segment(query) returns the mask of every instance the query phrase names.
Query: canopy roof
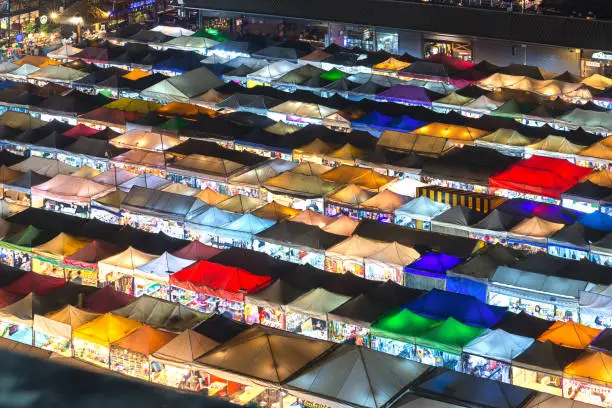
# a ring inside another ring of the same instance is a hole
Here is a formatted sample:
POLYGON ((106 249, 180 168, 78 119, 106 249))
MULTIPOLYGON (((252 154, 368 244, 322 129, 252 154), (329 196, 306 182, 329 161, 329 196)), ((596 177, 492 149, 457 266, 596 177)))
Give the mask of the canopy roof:
POLYGON ((439 157, 449 152, 455 148, 454 143, 447 139, 432 136, 386 130, 381 135, 378 144, 379 147, 385 147, 392 150, 396 150, 404 152, 412 152, 426 156, 439 157))
POLYGON ((578 359, 567 366, 564 370, 564 375, 567 375, 575 377, 581 377, 587 379, 595 380, 609 387, 612 382, 612 355, 599 351, 587 351, 578 359))
POLYGON ((325 254, 346 257, 353 257, 362 259, 369 258, 369 256, 380 251, 387 246, 387 243, 381 241, 377 241, 361 237, 359 235, 355 234, 338 243, 327 250, 325 254))
POLYGON ((318 251, 326 250, 346 238, 345 237, 328 233, 322 230, 318 227, 295 222, 282 221, 256 235, 259 239, 273 242, 279 245, 288 245, 318 251))
POLYGON ((309 209, 302 211, 297 215, 291 218, 290 217, 290 221, 318 227, 321 228, 329 224, 333 221, 333 217, 326 216, 309 209))
POLYGON ((380 63, 373 65, 372 68, 374 69, 390 71, 399 71, 410 66, 410 62, 401 61, 393 57, 391 57, 386 60, 380 63))
POLYGON ((579 155, 584 156, 597 158, 609 160, 612 159, 612 136, 606 138, 591 145, 585 148, 579 152, 579 155))
POLYGON ((489 180, 490 186, 494 188, 502 188, 529 194, 541 195, 554 198, 559 198, 561 193, 567 190, 593 171, 591 170, 571 163, 566 160, 539 156, 532 156, 531 158, 520 161, 512 166, 508 169, 492 176, 489 180))
POLYGON ((124 98, 120 98, 111 102, 104 106, 105 108, 109 109, 118 110, 126 112, 134 112, 144 114, 151 112, 156 111, 163 106, 157 103, 143 100, 141 99, 124 98))
POLYGON ((100 197, 114 190, 113 187, 97 183, 87 179, 67 175, 59 174, 50 180, 44 183, 31 188, 32 195, 36 195, 44 198, 62 201, 77 202, 83 202, 88 203, 93 199, 100 197))
POLYGON ((549 238, 562 229, 565 225, 560 223, 556 223, 545 220, 539 217, 530 217, 532 218, 527 218, 515 225, 510 231, 511 233, 524 236, 538 238, 549 238))
POLYGON ((244 214, 264 205, 265 201, 245 195, 238 194, 216 204, 216 207, 221 210, 231 212, 244 214))
POLYGON ((549 341, 555 344, 566 347, 581 349, 586 348, 601 332, 601 330, 585 326, 581 324, 571 321, 564 322, 560 321, 557 321, 545 332, 537 339, 542 342, 549 341))
POLYGON ((205 203, 209 205, 215 205, 231 197, 220 193, 207 187, 203 190, 194 196, 199 199, 205 203))
POLYGON ((280 278, 270 285, 258 292, 247 296, 244 302, 261 307, 281 308, 284 309, 284 306, 309 291, 303 288, 298 288, 280 278))
POLYGON ((178 138, 158 133, 149 132, 141 130, 131 130, 111 140, 110 143, 120 148, 131 149, 135 148, 144 150, 159 151, 163 151, 171 148, 183 142, 178 138))
POLYGON ((308 175, 297 173, 293 171, 288 171, 281 174, 266 181, 263 185, 266 189, 282 193, 288 193, 308 197, 321 197, 339 187, 338 183, 328 182, 323 180, 315 175, 308 175))
POLYGON ((462 350, 466 353, 480 356, 503 362, 510 363, 513 358, 520 354, 532 344, 534 340, 530 338, 508 333, 500 329, 490 330, 488 329, 478 337, 466 345, 462 350))
POLYGON ((260 80, 264 82, 269 82, 273 80, 277 80, 289 72, 299 67, 299 65, 286 61, 277 61, 247 75, 248 79, 260 80))
POLYGON ((239 218, 239 214, 221 210, 215 207, 207 208, 203 207, 187 219, 188 223, 197 226, 197 228, 206 227, 221 227, 239 218))
POLYGON ((323 119, 338 111, 336 109, 313 103, 309 103, 297 101, 286 101, 270 109, 271 112, 281 113, 289 115, 319 119, 323 119))
POLYGON ((480 301, 474 297, 450 292, 446 292, 435 289, 406 306, 407 309, 427 317, 442 319, 452 317, 462 322, 481 327, 489 327, 498 322, 499 320, 507 310, 507 308, 489 305, 480 301))
POLYGON ((443 123, 433 122, 412 131, 414 134, 438 137, 464 142, 474 141, 488 134, 487 131, 464 126, 444 124, 443 123))
POLYGON ((567 123, 571 125, 587 128, 605 129, 607 130, 612 129, 612 115, 609 111, 601 112, 576 108, 574 110, 556 119, 559 121, 567 123))
POLYGON ((169 41, 165 42, 164 45, 169 47, 190 50, 194 50, 198 51, 208 49, 220 43, 216 41, 208 38, 201 37, 187 36, 183 36, 174 38, 169 41))
POLYGON ((157 190, 153 190, 149 188, 145 188, 134 185, 129 192, 121 204, 121 207, 131 212, 153 216, 159 216, 170 219, 175 219, 184 220, 192 213, 205 206, 203 202, 194 197, 157 190))
MULTIPOLYGON (((260 218, 267 219, 275 221, 279 221, 284 220, 297 216, 301 211, 278 203, 275 201, 273 201, 261 207, 260 207, 252 212, 251 214, 260 218)), ((328 231, 333 233, 333 231, 328 231)))
POLYGON ((531 150, 565 154, 572 155, 577 154, 584 149, 584 146, 572 143, 566 138, 559 136, 549 135, 544 139, 532 144, 527 145, 526 148, 531 150))
POLYGON ((224 374, 221 378, 246 379, 248 384, 253 382, 258 383, 262 381, 267 384, 280 385, 308 364, 332 348, 332 343, 307 338, 283 331, 261 326, 254 326, 249 328, 197 360, 207 368, 213 368, 224 374))
POLYGON ((574 362, 580 355, 583 351, 581 350, 559 346, 549 341, 541 342, 536 340, 522 353, 513 359, 513 365, 519 367, 526 368, 534 371, 547 372, 561 376, 564 368, 570 363, 574 362))
POLYGON ((190 329, 187 329, 164 345, 152 354, 152 358, 181 363, 192 363, 198 358, 219 345, 220 343, 196 332, 190 329))
POLYGON ((411 271, 423 271, 438 274, 442 274, 458 265, 461 261, 461 259, 449 254, 434 252, 428 252, 421 257, 415 260, 409 267, 411 271))
POLYGON ((347 345, 340 345, 322 359, 307 369, 301 374, 287 383, 288 388, 306 400, 312 400, 324 404, 332 402, 333 406, 348 404, 355 407, 372 408, 377 408, 385 406, 418 378, 427 371, 428 367, 419 363, 366 348, 347 345))
POLYGON ((22 130, 26 130, 35 129, 45 126, 47 124, 43 121, 35 118, 28 114, 9 110, 8 110, 0 115, 0 126, 4 126, 10 128, 22 130))
POLYGON ((416 337, 417 344, 453 353, 461 353, 464 346, 465 346, 476 338, 481 335, 484 329, 466 325, 450 317, 440 325, 416 337))
POLYGON ((157 258, 157 256, 149 254, 139 251, 133 247, 129 247, 129 248, 122 252, 99 261, 99 264, 104 264, 117 267, 133 270, 157 258))
POLYGON ((474 224, 484 218, 483 214, 475 210, 459 205, 452 207, 443 213, 435 217, 433 220, 436 223, 440 223, 456 225, 461 226, 468 226, 474 224))
POLYGON ((73 337, 85 340, 106 347, 110 347, 110 344, 121 339, 142 327, 142 324, 134 320, 107 313, 77 328, 73 332, 73 337))
MULTIPOLYGON (((230 223, 223 226, 222 229, 230 232, 230 235, 235 234, 249 238, 251 235, 256 234, 266 229, 275 224, 275 221, 260 218, 251 214, 244 214, 239 218, 230 223)), ((219 233, 223 234, 225 233, 221 232, 219 233)))
POLYGON ((140 94, 145 97, 149 97, 157 100, 187 102, 192 98, 202 94, 213 88, 221 87, 224 82, 206 67, 200 67, 178 76, 168 78, 143 90, 140 94))
POLYGON ((354 184, 348 184, 347 186, 330 194, 325 197, 326 200, 348 205, 354 207, 358 207, 365 201, 369 199, 375 195, 374 193, 354 184))
POLYGON ((85 307, 90 310, 100 313, 105 313, 116 309, 126 305, 135 300, 135 298, 122 292, 118 292, 110 286, 105 286, 99 290, 85 297, 85 307))
POLYGON ((112 244, 97 240, 94 240, 64 258, 64 263, 68 265, 84 267, 86 268, 97 267, 97 262, 120 252, 120 248, 112 244))
POLYGON ((170 276, 170 284, 192 291, 216 297, 237 301, 244 301, 243 296, 254 292, 270 284, 271 280, 269 276, 263 276, 255 275, 241 268, 227 266, 203 260, 202 260, 177 272, 170 276))
POLYGON ((146 277, 150 275, 154 278, 168 280, 170 274, 178 271, 192 264, 194 261, 187 259, 183 259, 165 252, 161 256, 139 267, 134 271, 135 275, 145 276, 146 277))
POLYGON ((191 242, 187 245, 181 249, 173 253, 174 256, 184 259, 187 259, 195 261, 206 259, 208 259, 224 250, 206 245, 197 240, 191 242))
POLYGON ((327 232, 333 234, 345 236, 351 236, 357 227, 359 222, 347 216, 341 215, 331 222, 323 227, 321 228, 327 232))
POLYGON ((497 324, 492 327, 495 329, 499 329, 509 333, 517 335, 522 337, 537 338, 543 334, 554 322, 543 319, 530 315, 523 311, 517 314, 513 313, 505 313, 497 324))
POLYGON ((395 179, 395 178, 378 173, 370 169, 344 165, 342 165, 320 175, 322 180, 339 184, 355 184, 369 190, 376 191, 380 191, 382 188, 395 179))
POLYGON ((176 337, 176 334, 170 333, 165 331, 157 330, 147 325, 143 325, 143 326, 124 337, 112 343, 112 346, 115 347, 131 351, 131 352, 140 354, 147 357, 156 351, 176 337))
POLYGON ((342 295, 328 291, 322 288, 315 288, 294 300, 286 306, 287 310, 291 312, 303 315, 326 320, 327 318, 327 314, 346 302, 351 299, 351 297, 342 295))
POLYGON ((419 219, 425 218, 426 219, 431 219, 441 214, 452 207, 448 204, 434 201, 425 196, 421 196, 412 200, 395 210, 395 214, 404 214, 412 216, 419 219))
POLYGON ((33 248, 33 252, 49 256, 53 258, 59 258, 61 259, 70 255, 88 245, 88 241, 78 239, 65 233, 61 233, 51 240, 41 245, 39 245, 33 248))
POLYGON ((149 31, 160 32, 168 36, 172 37, 191 36, 195 34, 195 32, 182 27, 173 26, 157 25, 149 31))
POLYGON ((56 234, 49 231, 42 230, 30 225, 23 230, 10 235, 3 238, 2 241, 3 246, 11 248, 19 248, 31 250, 31 248, 46 242, 56 235, 56 234))
POLYGON ((375 324, 371 327, 371 334, 375 336, 388 338, 409 343, 414 343, 415 337, 423 334, 442 324, 443 320, 434 319, 421 316, 406 309, 401 309, 396 313, 383 317, 375 324))
POLYGON ((81 71, 63 66, 59 65, 60 66, 47 65, 28 76, 29 78, 42 81, 51 81, 72 82, 87 76, 87 74, 81 71))
POLYGON ((612 86, 612 79, 602 75, 598 74, 594 74, 582 80, 582 83, 595 89, 604 90, 612 86))
MULTIPOLYGON (((47 314, 44 318, 66 325, 70 326, 72 328, 76 328, 81 326, 90 321, 91 321, 100 316, 100 314, 86 311, 71 305, 68 305, 58 311, 47 314)), ((68 335, 71 336, 71 330, 68 335)))

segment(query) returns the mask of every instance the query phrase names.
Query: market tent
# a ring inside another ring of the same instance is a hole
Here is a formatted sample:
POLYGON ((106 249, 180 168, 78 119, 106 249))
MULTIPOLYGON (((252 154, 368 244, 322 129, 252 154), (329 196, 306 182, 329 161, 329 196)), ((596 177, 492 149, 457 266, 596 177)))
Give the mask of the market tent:
POLYGON ((20 66, 16 69, 10 72, 4 74, 8 79, 19 80, 26 80, 28 76, 41 69, 37 67, 29 64, 25 64, 20 66))
POLYGON ((507 146, 522 147, 526 146, 532 143, 533 140, 519 133, 517 130, 501 128, 481 138, 476 143, 476 145, 493 146, 498 149, 502 149, 507 146))
POLYGON ((182 143, 181 139, 171 136, 159 133, 148 132, 140 130, 131 130, 111 140, 110 143, 120 148, 131 149, 137 148, 138 149, 156 151, 164 151, 182 143))
POLYGON ((585 349, 601 332, 601 330, 585 326, 581 324, 571 321, 563 322, 561 321, 557 321, 545 332, 538 338, 539 341, 544 342, 549 341, 560 346, 578 349, 585 349))
POLYGON ((421 196, 412 200, 395 210, 395 214, 418 219, 429 220, 443 213, 452 207, 448 204, 434 201, 425 196, 421 196))
POLYGON ((434 101, 432 104, 435 107, 439 106, 440 107, 450 106, 453 107, 457 107, 465 105, 474 100, 472 98, 466 97, 456 93, 452 91, 452 93, 444 97, 434 101))
POLYGON ((220 343, 210 338, 196 332, 190 329, 185 330, 176 337, 151 354, 152 359, 159 361, 181 363, 193 363, 199 357, 218 346, 220 343))
MULTIPOLYGON (((351 258, 356 260, 362 262, 371 255, 380 251, 388 245, 384 242, 367 239, 355 234, 349 237, 326 250, 326 258, 351 258)), ((338 272, 345 273, 346 271, 342 266, 338 272)))
POLYGON ((252 211, 257 208, 263 206, 266 202, 262 200, 241 194, 237 194, 225 200, 220 202, 215 205, 218 209, 235 213, 245 214, 252 211))
POLYGON ((484 357, 508 363, 525 350, 535 341, 531 338, 520 336, 506 332, 500 329, 487 330, 478 337, 470 342, 463 348, 463 352, 470 354, 484 357))
POLYGON ((151 31, 163 33, 165 35, 172 37, 191 36, 195 34, 195 32, 182 27, 172 26, 157 25, 149 30, 151 31))
POLYGON ((177 194, 185 196, 194 196, 202 190, 185 185, 185 184, 173 182, 161 188, 160 190, 168 193, 177 194))
POLYGON ((255 275, 241 268, 231 267, 210 262, 205 260, 201 260, 194 264, 179 271, 170 276, 170 284, 182 288, 195 292, 230 300, 239 301, 243 301, 244 296, 254 292, 270 284, 271 280, 269 276, 263 276, 255 275))
MULTIPOLYGON (((279 221, 289 219, 299 214, 301 211, 278 203, 275 201, 273 201, 253 211, 251 214, 260 218, 274 221, 279 222, 279 221)), ((329 231, 333 233, 333 231, 329 231)))
POLYGON ((274 80, 278 79, 289 72, 299 67, 299 65, 286 61, 277 61, 247 75, 247 79, 268 83, 274 80))
POLYGON ((322 288, 315 288, 292 301, 292 302, 286 305, 286 310, 290 312, 325 320, 327 320, 327 314, 348 301, 351 297, 331 292, 322 288))
MULTIPOLYGON (((129 334, 112 343, 112 347, 126 350, 137 353, 147 358, 151 354, 158 350, 176 337, 176 334, 154 329, 146 324, 129 334)), ((111 369, 113 369, 113 355, 111 352, 111 369)), ((123 367, 117 370, 122 371, 130 367, 123 367)), ((121 360, 115 363, 120 367, 121 367, 121 360)))
POLYGON ((607 131, 612 130, 612 115, 609 111, 601 112, 581 109, 576 107, 574 110, 560 117, 556 118, 557 122, 566 123, 572 126, 578 126, 587 129, 599 129, 607 131))
POLYGON ((199 241, 195 240, 179 250, 171 254, 179 258, 186 259, 194 261, 205 260, 210 258, 218 254, 224 250, 210 246, 204 244, 199 241))
POLYGON ((99 184, 111 185, 112 186, 117 186, 122 184, 129 180, 135 178, 139 174, 131 172, 120 167, 112 167, 112 168, 94 177, 90 180, 99 184))
POLYGON ((4 291, 21 295, 26 295, 30 293, 33 293, 39 296, 45 295, 57 289, 66 283, 64 279, 56 278, 50 276, 42 275, 32 272, 27 273, 10 284, 3 287, 4 291))
POLYGON ((106 313, 124 306, 135 300, 135 298, 122 292, 117 291, 110 286, 105 286, 99 290, 86 296, 85 299, 84 305, 86 309, 99 313, 106 313))
POLYGON ((490 112, 495 110, 504 104, 504 102, 494 100, 490 98, 485 95, 481 95, 472 101, 465 104, 461 107, 461 111, 471 111, 479 113, 485 113, 490 112))
POLYGON ((317 227, 295 222, 290 222, 282 221, 256 235, 258 239, 280 245, 298 247, 307 251, 323 251, 345 239, 345 237, 328 233, 317 227))
POLYGON ((205 369, 213 374, 230 380, 248 384, 258 385, 262 383, 277 386, 283 384, 301 369, 333 347, 332 343, 310 339, 283 331, 263 326, 254 326, 249 328, 197 360, 205 369), (269 367, 275 367, 271 371, 269 367))
MULTIPOLYGON (((419 383, 412 387, 413 391, 419 395, 424 395, 463 406, 487 408, 515 408, 524 407, 535 393, 530 390, 505 383, 482 378, 437 367, 432 374, 419 383)), ((404 407, 399 404, 396 408, 404 407)))
POLYGON ((291 194, 304 197, 321 197, 338 188, 338 184, 322 180, 319 176, 302 174, 291 171, 281 173, 281 174, 266 181, 263 185, 264 188, 273 192, 291 194))
POLYGON ((129 192, 132 188, 137 187, 144 189, 159 189, 171 183, 170 181, 164 178, 150 174, 146 173, 141 173, 135 177, 130 178, 121 184, 116 188, 124 192, 129 192))
POLYGON ((603 159, 607 160, 612 159, 612 137, 607 137, 585 148, 578 153, 581 156, 591 157, 596 158, 603 159))
POLYGON ((465 236, 469 236, 465 227, 472 225, 480 221, 484 218, 484 214, 478 211, 460 205, 456 205, 432 219, 431 231, 445 233, 453 233, 456 235, 461 235, 463 231, 465 236))
POLYGON ((372 336, 382 337, 400 341, 407 343, 414 343, 416 337, 425 333, 442 324, 443 320, 434 319, 421 316, 406 309, 401 309, 395 313, 384 316, 376 323, 372 326, 371 331, 372 336))
POLYGON ((270 220, 264 219, 247 213, 230 223, 225 225, 217 230, 218 234, 223 237, 229 237, 248 241, 252 241, 252 236, 270 227, 276 223, 270 220))
POLYGON ((112 271, 119 270, 127 272, 127 273, 132 276, 133 270, 157 258, 157 256, 149 254, 139 251, 132 247, 130 247, 122 252, 99 261, 99 266, 102 271, 106 267, 112 271))
POLYGON ((612 358, 609 354, 599 351, 588 351, 583 354, 575 361, 566 366, 564 370, 564 375, 570 376, 574 378, 580 378, 587 379, 587 382, 591 382, 594 380, 598 383, 609 387, 612 382, 612 373, 610 370, 612 363, 612 358))
POLYGON ((600 90, 605 90, 612 86, 612 79, 602 75, 598 74, 594 74, 582 80, 582 83, 590 87, 600 90))
POLYGON ((592 169, 584 168, 568 162, 567 160, 537 156, 532 156, 531 158, 520 161, 506 170, 492 176, 489 180, 490 187, 493 189, 506 189, 522 193, 540 195, 559 199, 561 193, 567 190, 573 186, 586 176, 592 172, 592 169))
POLYGON ((37 119, 26 113, 11 111, 13 110, 8 110, 0 115, 0 126, 22 130, 38 129, 48 124, 40 119, 37 119))
POLYGON ((132 122, 142 115, 140 113, 129 111, 125 111, 104 107, 100 107, 78 117, 77 121, 81 123, 92 124, 98 126, 109 126, 115 128, 125 129, 126 123, 128 122, 132 122))
POLYGON ((429 370, 427 366, 416 362, 382 353, 366 348, 347 345, 340 345, 322 359, 306 369, 299 375, 288 382, 286 386, 292 394, 297 394, 300 398, 329 406, 334 408, 348 405, 363 408, 376 408, 386 406, 412 383, 429 370))
POLYGON ((495 209, 487 214, 486 216, 479 221, 471 225, 472 228, 476 230, 484 230, 479 232, 493 231, 503 233, 508 231, 521 221, 521 217, 516 216, 512 214, 506 213, 495 209))
POLYGON ((375 193, 369 191, 357 185, 353 184, 348 184, 347 186, 332 193, 326 196, 325 199, 327 201, 346 205, 354 207, 358 207, 365 201, 369 199, 375 195, 375 193))
POLYGON ((324 157, 327 161, 331 161, 336 162, 341 164, 354 165, 356 160, 362 158, 366 155, 366 151, 355 146, 349 143, 346 143, 338 149, 327 153, 324 157))
POLYGON ((440 350, 455 354, 460 354, 465 346, 483 333, 485 329, 464 324, 451 317, 450 317, 440 325, 416 337, 415 341, 417 345, 429 347, 433 349, 440 350))
POLYGON ((512 362, 513 366, 546 373, 550 373, 554 375, 561 376, 564 369, 567 365, 577 360, 577 359, 583 351, 578 349, 563 347, 555 344, 549 341, 543 342, 535 340, 531 346, 518 356, 514 358, 512 362))
POLYGON ((443 96, 441 95, 430 91, 423 87, 411 85, 404 85, 398 84, 376 95, 375 99, 378 100, 383 101, 417 105, 431 106, 433 100, 438 99, 443 96))
POLYGON ((549 238, 562 229, 565 225, 560 223, 556 223, 548 221, 536 216, 536 217, 527 218, 521 221, 508 231, 512 234, 520 235, 535 238, 549 238))
MULTIPOLYGON (((35 337, 40 332, 50 335, 57 336, 69 340, 71 339, 73 330, 99 317, 100 314, 83 310, 71 305, 68 305, 57 311, 44 315, 35 314, 34 319, 34 327, 36 332, 35 337)), ((68 355, 72 355, 71 349, 68 355)))
POLYGON ((213 206, 231 197, 226 195, 218 192, 207 187, 203 190, 194 196, 202 201, 207 204, 213 206))
POLYGON ((49 65, 36 71, 29 75, 27 78, 40 81, 50 81, 71 83, 84 77, 88 75, 87 74, 75 69, 70 68, 62 66, 55 66, 49 65))
POLYGON ((191 154, 176 161, 167 167, 171 172, 176 174, 194 177, 202 177, 202 174, 206 174, 208 179, 212 177, 224 181, 230 177, 247 169, 247 166, 237 162, 223 158, 198 154, 191 154))
POLYGON ((285 306, 307 292, 309 291, 304 288, 299 288, 280 278, 270 285, 263 289, 251 295, 247 295, 245 299, 246 303, 261 307, 278 308, 285 310, 285 306))
POLYGON ((114 190, 114 188, 110 186, 99 184, 93 181, 68 175, 59 174, 48 181, 42 184, 32 187, 31 191, 33 196, 38 196, 43 198, 67 202, 83 202, 88 203, 92 200, 100 197, 114 190))
POLYGON ((74 173, 71 175, 74 177, 89 179, 90 179, 102 173, 102 172, 86 165, 85 165, 81 167, 74 173))
POLYGON ((399 71, 410 66, 410 62, 406 62, 395 58, 396 57, 391 57, 386 60, 372 66, 372 69, 384 71, 399 71))
POLYGON ((541 154, 552 153, 557 153, 565 155, 575 155, 582 151, 586 147, 571 142, 566 138, 559 136, 549 135, 544 139, 526 146, 526 151, 536 155, 540 151, 544 152, 541 154))
POLYGON ((63 260, 62 259, 73 254, 88 245, 90 241, 83 240, 64 233, 60 233, 51 240, 32 248, 33 252, 47 258, 63 260))
POLYGON ((121 339, 142 327, 142 324, 134 320, 107 313, 84 324, 73 331, 73 337, 76 339, 82 339, 102 346, 109 347, 111 343, 121 339))
POLYGON ((184 74, 168 78, 142 91, 140 96, 158 100, 169 101, 188 102, 192 98, 202 94, 209 90, 223 85, 223 81, 220 79, 206 67, 199 67, 184 74))
POLYGON ((146 114, 150 112, 156 111, 163 106, 154 102, 147 101, 139 99, 127 98, 120 98, 109 103, 103 106, 108 109, 123 111, 126 112, 133 112, 142 114, 146 114))
POLYGON ((145 188, 133 185, 129 192, 121 204, 121 208, 133 213, 166 219, 183 221, 193 213, 206 205, 203 202, 193 197, 145 188))
POLYGON ((255 95, 240 93, 236 93, 219 102, 214 106, 218 109, 223 109, 250 112, 265 115, 271 108, 280 104, 282 101, 276 98, 264 95, 255 95))
POLYGON ((365 168, 342 165, 324 173, 320 176, 322 180, 333 183, 342 184, 355 184, 369 190, 377 192, 382 190, 386 185, 395 180, 395 177, 386 176, 376 172, 373 170, 365 168))
POLYGON ((166 47, 173 48, 190 51, 203 51, 216 45, 220 43, 211 39, 200 37, 186 36, 182 36, 171 39, 163 44, 166 47))
POLYGON ((498 323, 493 326, 493 329, 499 329, 505 332, 517 335, 522 337, 537 338, 543 334, 555 322, 533 316, 523 311, 519 313, 508 313, 504 314, 498 323))
POLYGON ((268 111, 287 115, 318 119, 323 119, 338 111, 336 109, 318 104, 290 100, 282 103, 271 108, 268 111))
POLYGON ((307 209, 290 218, 290 221, 318 227, 322 228, 332 222, 333 218, 316 212, 312 210, 307 209))
POLYGON ((229 181, 233 185, 242 185, 252 187, 259 187, 263 183, 269 179, 276 176, 281 173, 292 169, 297 166, 297 163, 287 161, 279 159, 273 159, 253 169, 235 176, 232 176, 229 181))
POLYGON ((167 282, 170 274, 178 271, 192 264, 194 261, 187 259, 183 259, 165 252, 161 256, 133 270, 135 275, 147 278, 151 278, 154 280, 163 280, 167 282))
POLYGON ((319 67, 309 64, 305 64, 294 70, 289 72, 278 79, 278 82, 284 83, 297 84, 301 84, 313 77, 321 75, 325 71, 319 67))
POLYGON ((346 236, 348 237, 352 235, 354 231, 358 226, 359 222, 347 216, 342 215, 335 218, 335 220, 326 225, 321 229, 325 231, 332 234, 346 236))
POLYGON ((384 130, 378 142, 378 146, 403 152, 412 152, 416 154, 427 156, 438 157, 442 156, 454 149, 455 147, 454 143, 449 139, 419 134, 402 132, 398 131, 384 130))
POLYGON ((208 208, 202 207, 202 209, 196 212, 187 219, 187 228, 194 228, 198 230, 206 230, 211 233, 214 233, 216 228, 221 227, 239 218, 240 214, 224 211, 214 207, 208 208))
POLYGON ((456 293, 446 292, 435 289, 406 306, 407 309, 424 316, 438 319, 453 318, 461 322, 481 327, 489 327, 498 322, 507 311, 505 307, 492 306, 480 301, 474 297, 456 293))
POLYGON ((328 313, 328 319, 334 321, 357 326, 361 328, 369 328, 384 314, 395 308, 395 306, 392 302, 366 294, 361 294, 341 305, 328 313))
POLYGON ((412 131, 413 134, 438 137, 448 139, 460 143, 472 142, 488 134, 489 132, 479 129, 472 128, 466 126, 452 125, 435 122, 433 122, 412 131))

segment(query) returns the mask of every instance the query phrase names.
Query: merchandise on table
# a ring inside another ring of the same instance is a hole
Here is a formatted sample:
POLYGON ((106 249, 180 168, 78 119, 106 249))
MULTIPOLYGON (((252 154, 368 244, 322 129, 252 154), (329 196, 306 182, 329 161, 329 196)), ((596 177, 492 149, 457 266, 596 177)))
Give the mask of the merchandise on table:
POLYGON ((99 284, 102 286, 111 286, 116 290, 131 295, 134 293, 133 280, 134 270, 139 267, 157 258, 157 256, 145 253, 130 247, 125 251, 99 261, 98 263, 99 273, 99 284))
POLYGON ((120 252, 120 248, 103 241, 95 240, 63 259, 63 266, 66 280, 72 282, 89 286, 98 287, 98 278, 99 274, 98 265, 99 261, 120 252))
POLYGON ((63 261, 67 257, 88 245, 88 241, 81 240, 64 233, 61 233, 51 240, 43 244, 33 248, 32 267, 32 271, 44 275, 53 276, 59 278, 66 278, 63 261))
POLYGON ((99 314, 85 311, 69 305, 60 310, 43 316, 36 314, 34 317, 34 346, 57 353, 67 357, 73 357, 72 338, 72 330, 100 316, 99 314))

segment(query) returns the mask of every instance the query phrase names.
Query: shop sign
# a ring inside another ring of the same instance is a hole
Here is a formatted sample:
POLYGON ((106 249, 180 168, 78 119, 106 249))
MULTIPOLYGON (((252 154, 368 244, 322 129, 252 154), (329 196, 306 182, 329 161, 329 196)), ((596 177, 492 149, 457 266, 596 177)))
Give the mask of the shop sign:
POLYGON ((592 56, 593 59, 598 59, 603 60, 612 61, 612 54, 601 51, 599 52, 593 53, 592 56))

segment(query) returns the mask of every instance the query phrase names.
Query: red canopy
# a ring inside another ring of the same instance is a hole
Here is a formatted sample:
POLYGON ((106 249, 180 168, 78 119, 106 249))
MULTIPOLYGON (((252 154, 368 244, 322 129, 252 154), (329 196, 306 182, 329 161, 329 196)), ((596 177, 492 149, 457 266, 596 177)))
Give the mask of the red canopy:
POLYGON ((436 54, 428 57, 427 61, 445 64, 450 66, 458 70, 466 70, 472 67, 477 64, 470 62, 466 61, 459 58, 452 57, 444 54, 436 54))
POLYGON ((63 279, 39 274, 32 272, 27 272, 25 275, 8 285, 2 288, 3 290, 14 293, 24 295, 31 293, 41 296, 46 294, 63 285, 67 282, 63 279))
POLYGON ((169 282, 172 285, 203 294, 234 301, 243 302, 245 294, 250 294, 270 284, 272 279, 268 276, 263 276, 255 275, 241 268, 228 266, 202 260, 181 270, 170 276, 169 282))
POLYGON ((14 303, 23 298, 23 295, 10 292, 7 291, 3 289, 0 289, 0 308, 2 308, 9 305, 14 303))
POLYGON ((116 291, 111 286, 107 286, 86 296, 84 304, 86 309, 99 313, 106 313, 124 306, 135 300, 135 298, 124 293, 116 291))
POLYGON ((87 126, 83 124, 79 124, 61 134, 64 136, 75 138, 91 136, 99 132, 99 130, 87 126))
POLYGON ((101 260, 116 254, 122 251, 120 247, 114 245, 103 241, 95 240, 85 246, 63 260, 64 265, 68 265, 90 269, 97 269, 97 263, 101 260))
POLYGON ((519 161, 508 169, 492 176, 489 180, 489 184, 492 190, 499 189, 505 189, 523 193, 546 196, 559 199, 561 194, 573 186, 593 171, 592 169, 581 167, 571 163, 563 159, 551 158, 539 156, 532 156, 531 158, 519 161))

